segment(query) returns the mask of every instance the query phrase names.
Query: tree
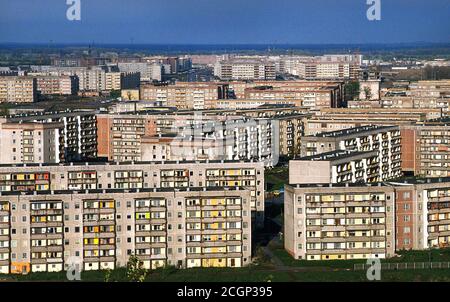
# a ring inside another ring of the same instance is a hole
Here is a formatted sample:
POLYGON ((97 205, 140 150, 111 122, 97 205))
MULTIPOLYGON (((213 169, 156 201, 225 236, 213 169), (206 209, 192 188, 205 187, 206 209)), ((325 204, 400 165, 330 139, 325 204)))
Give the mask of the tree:
POLYGON ((261 264, 270 263, 271 259, 270 256, 267 255, 264 249, 264 247, 260 246, 256 248, 256 263, 261 264))
POLYGON ((112 90, 110 93, 110 97, 116 99, 120 97, 121 95, 121 91, 119 90, 112 90))
POLYGON ((110 282, 111 280, 112 272, 109 268, 108 270, 106 270, 104 278, 104 282, 110 282))
POLYGON ((143 282, 147 276, 148 272, 148 270, 143 267, 143 262, 135 255, 131 255, 127 263, 127 277, 130 281, 135 282, 143 282))
POLYGON ((364 87, 364 92, 365 100, 368 101, 371 99, 372 95, 371 88, 369 87, 364 87))
POLYGON ((344 92, 345 90, 345 100, 348 101, 353 100, 359 95, 360 85, 358 81, 353 81, 351 82, 347 82, 345 85, 344 92))

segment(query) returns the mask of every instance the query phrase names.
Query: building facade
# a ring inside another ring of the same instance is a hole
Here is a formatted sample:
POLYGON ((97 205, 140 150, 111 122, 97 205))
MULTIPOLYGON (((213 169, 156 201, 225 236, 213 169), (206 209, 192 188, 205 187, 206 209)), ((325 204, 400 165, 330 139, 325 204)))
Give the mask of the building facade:
POLYGON ((0 192, 39 192, 49 190, 53 191, 62 190, 121 189, 169 189, 197 187, 213 188, 218 187, 249 187, 251 191, 251 198, 249 202, 255 217, 260 223, 264 216, 264 165, 258 162, 216 161, 154 162, 130 163, 84 163, 63 165, 59 164, 42 164, 8 165, 0 166, 0 192))
POLYGON ((390 179, 396 177, 391 177, 392 173, 381 173, 382 167, 377 151, 349 151, 337 150, 297 159, 289 161, 289 184, 309 184, 320 183, 324 184, 333 183, 366 183, 377 182, 390 179), (386 179, 382 179, 382 175, 390 177, 386 179))
POLYGON ((215 102, 219 99, 226 99, 227 95, 228 85, 219 83, 187 82, 178 82, 174 85, 158 84, 147 84, 141 85, 140 92, 140 96, 142 100, 158 102, 161 106, 175 107, 179 109, 191 109, 198 110, 215 108, 215 102))
POLYGON ((145 189, 125 191, 121 190, 45 191, 35 194, 2 193, 0 197, 0 243, 0 269, 2 273, 52 272, 65 270, 74 265, 79 265, 82 270, 112 269, 125 266, 130 256, 135 254, 143 263, 145 268, 152 269, 168 265, 173 265, 181 268, 200 267, 240 267, 249 264, 251 260, 251 228, 250 191, 240 188, 226 190, 218 188, 212 190, 199 188, 154 190, 145 189))
POLYGON ((312 156, 327 152, 338 150, 357 151, 377 151, 378 160, 381 164, 381 179, 388 179, 402 176, 401 161, 401 136, 399 127, 393 126, 365 126, 338 131, 321 133, 311 136, 306 136, 302 138, 302 143, 301 152, 302 156, 312 156))
POLYGON ((13 76, 0 76, 0 103, 31 103, 36 101, 37 85, 35 79, 31 77, 13 76))
POLYGON ((327 186, 307 185, 286 185, 285 190, 285 208, 284 216, 285 226, 284 230, 285 248, 294 259, 317 260, 343 260, 377 258, 385 258, 392 257, 395 252, 395 235, 394 228, 395 222, 394 189, 375 186, 354 186, 350 185, 342 186, 331 185, 327 186))
POLYGON ((92 111, 82 111, 70 112, 64 112, 45 114, 35 114, 17 115, 0 118, 0 130, 1 132, 0 141, 5 149, 12 151, 2 153, 0 163, 6 164, 11 163, 24 163, 28 162, 47 163, 60 163, 84 160, 92 160, 97 158, 97 137, 96 114, 92 111), (44 154, 53 154, 47 156, 35 154, 31 161, 25 160, 28 150, 44 154))
POLYGON ((214 71, 214 75, 218 77, 223 80, 274 80, 276 77, 275 69, 275 65, 273 62, 266 60, 250 58, 235 58, 227 60, 220 61, 216 63, 214 71))

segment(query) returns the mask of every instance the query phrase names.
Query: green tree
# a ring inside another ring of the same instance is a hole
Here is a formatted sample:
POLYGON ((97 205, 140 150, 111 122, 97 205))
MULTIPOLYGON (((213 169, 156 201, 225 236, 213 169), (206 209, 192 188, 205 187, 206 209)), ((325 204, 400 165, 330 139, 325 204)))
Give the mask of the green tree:
POLYGON ((371 99, 372 95, 371 88, 369 87, 364 87, 364 92, 365 100, 368 101, 371 99))
POLYGON ((260 246, 256 248, 256 263, 261 264, 263 264, 270 263, 271 259, 266 253, 264 249, 264 247, 260 246))
POLYGON ((345 99, 346 101, 353 100, 359 96, 360 85, 358 81, 353 81, 345 84, 345 89, 344 87, 345 95, 345 99))
POLYGON ((112 271, 109 269, 105 272, 104 281, 105 282, 110 282, 111 280, 112 271))
POLYGON ((121 90, 112 90, 110 93, 110 97, 116 99, 120 97, 121 95, 121 90))
POLYGON ((135 255, 131 255, 127 263, 127 277, 129 281, 136 282, 144 282, 148 274, 148 270, 143 267, 143 262, 135 255))

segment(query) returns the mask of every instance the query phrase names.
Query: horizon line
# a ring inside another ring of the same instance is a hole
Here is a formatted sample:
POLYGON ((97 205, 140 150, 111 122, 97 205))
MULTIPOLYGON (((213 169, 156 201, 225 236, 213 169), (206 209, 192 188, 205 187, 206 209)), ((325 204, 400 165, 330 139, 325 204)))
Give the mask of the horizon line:
POLYGON ((290 45, 295 46, 345 46, 378 45, 450 45, 450 42, 430 42, 424 41, 402 42, 371 42, 369 43, 365 42, 357 43, 359 42, 343 43, 169 43, 159 42, 161 43, 137 42, 132 43, 128 42, 97 42, 93 41, 89 42, 56 42, 52 41, 44 42, 6 42, 0 42, 0 45, 49 45, 49 44, 56 45, 120 45, 140 45, 163 46, 212 46, 258 46, 277 45, 286 46, 290 45))

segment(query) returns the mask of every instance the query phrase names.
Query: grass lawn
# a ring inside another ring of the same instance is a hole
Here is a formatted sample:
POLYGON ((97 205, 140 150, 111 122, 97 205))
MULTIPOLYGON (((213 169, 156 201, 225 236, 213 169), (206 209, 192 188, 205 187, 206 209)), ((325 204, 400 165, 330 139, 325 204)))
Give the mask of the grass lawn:
POLYGON ((366 263, 366 260, 328 260, 330 261, 324 260, 311 261, 303 260, 298 260, 294 259, 291 255, 281 248, 276 248, 272 249, 272 251, 276 257, 277 257, 282 261, 284 265, 291 267, 324 267, 344 269, 348 268, 349 269, 353 269, 353 264, 358 263, 366 263))
MULTIPOLYGON (((226 268, 208 268, 176 269, 171 267, 150 272, 146 279, 146 282, 271 282, 362 282, 367 281, 366 271, 353 271, 353 263, 365 263, 365 260, 308 261, 294 259, 277 243, 271 243, 269 246, 275 256, 279 258, 287 268, 278 268, 269 263, 234 269, 226 268)), ((419 269, 417 270, 382 270, 381 275, 381 281, 441 281, 450 282, 450 269, 419 269)), ((67 281, 66 272, 56 273, 33 273, 26 275, 0 275, 0 281, 67 281)), ((427 262, 429 258, 429 251, 401 251, 399 257, 383 260, 381 262, 427 262)), ((107 271, 87 271, 81 273, 81 281, 94 282, 104 282, 107 271)), ((119 268, 110 272, 108 282, 124 282, 128 280, 125 268, 119 268)), ((450 249, 431 250, 431 261, 450 261, 450 249)))
MULTIPOLYGON (((276 271, 269 267, 247 267, 249 268, 231 269, 212 269, 161 270, 153 272, 147 277, 146 281, 151 282, 269 282, 349 282, 367 281, 366 275, 365 271, 340 270, 323 272, 324 271, 303 271, 299 272, 281 271, 276 271)), ((437 269, 435 270, 414 270, 382 271, 381 277, 381 281, 450 281, 450 269, 437 269)), ((21 281, 67 281, 65 273, 35 273, 24 276, 0 276, 0 280, 21 281)), ((81 273, 82 281, 95 282, 104 282, 105 271, 91 271, 81 273)), ((110 282, 121 281, 127 281, 125 269, 116 269, 111 273, 110 282)))
MULTIPOLYGON (((271 245, 270 247, 275 256, 279 258, 283 263, 285 265, 291 267, 323 267, 345 269, 353 269, 353 265, 359 263, 366 263, 366 260, 362 259, 354 260, 320 260, 314 261, 296 260, 279 245, 271 245)), ((448 249, 436 249, 429 251, 400 251, 396 253, 400 256, 387 259, 381 259, 381 262, 392 263, 419 262, 429 262, 430 260, 433 262, 450 262, 450 248, 448 249)))

